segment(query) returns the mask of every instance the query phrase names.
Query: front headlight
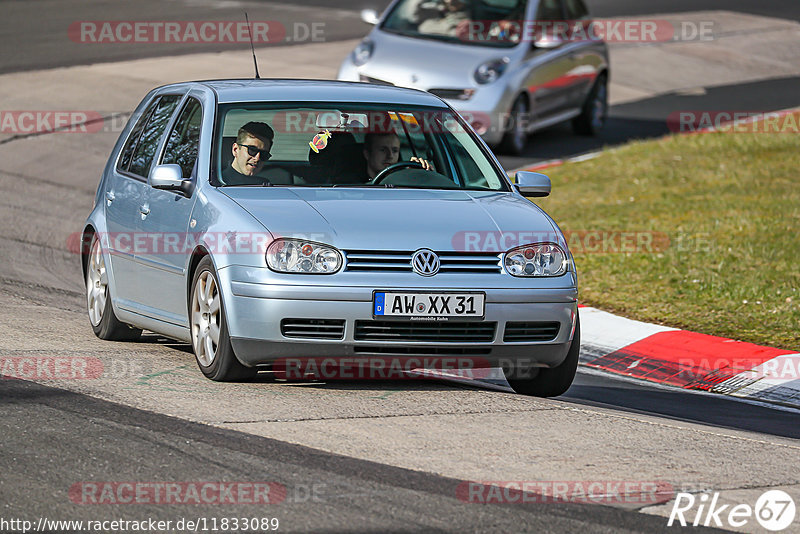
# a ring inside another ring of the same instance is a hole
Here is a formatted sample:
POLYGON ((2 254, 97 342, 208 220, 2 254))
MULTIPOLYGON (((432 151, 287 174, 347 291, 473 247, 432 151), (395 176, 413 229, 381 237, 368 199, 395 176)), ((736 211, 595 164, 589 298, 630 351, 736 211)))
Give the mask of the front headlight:
POLYGON ((284 273, 319 274, 333 274, 341 268, 343 262, 341 253, 334 247, 318 243, 294 239, 277 239, 268 246, 266 253, 267 266, 274 271, 284 273))
POLYGON ((361 66, 365 64, 370 58, 372 54, 374 49, 374 45, 372 41, 365 39, 359 43, 353 51, 352 56, 353 63, 357 66, 361 66))
POLYGON ((538 243, 521 246, 510 250, 505 254, 504 263, 507 272, 513 276, 522 277, 543 277, 560 276, 567 271, 569 263, 567 255, 559 245, 552 243, 538 243))
POLYGON ((509 57, 503 57, 505 58, 490 60, 478 66, 474 73, 475 80, 480 84, 486 84, 494 82, 503 74, 509 63, 509 57))

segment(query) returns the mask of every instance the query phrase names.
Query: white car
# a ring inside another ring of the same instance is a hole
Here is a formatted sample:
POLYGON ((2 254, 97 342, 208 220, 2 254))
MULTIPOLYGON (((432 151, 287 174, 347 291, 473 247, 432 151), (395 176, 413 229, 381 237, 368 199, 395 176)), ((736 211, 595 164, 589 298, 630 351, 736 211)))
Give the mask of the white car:
POLYGON ((465 117, 486 142, 508 154, 521 154, 525 149, 529 133, 570 119, 577 134, 593 135, 602 128, 606 120, 609 71, 607 44, 584 30, 592 23, 583 0, 394 0, 379 19, 373 10, 362 12, 362 18, 376 26, 341 64, 337 79, 418 88, 439 96, 465 117))

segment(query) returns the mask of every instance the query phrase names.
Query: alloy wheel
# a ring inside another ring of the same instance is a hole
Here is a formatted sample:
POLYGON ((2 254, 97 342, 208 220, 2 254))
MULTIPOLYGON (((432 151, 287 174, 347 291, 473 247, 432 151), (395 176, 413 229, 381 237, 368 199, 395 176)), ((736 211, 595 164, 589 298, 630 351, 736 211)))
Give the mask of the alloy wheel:
POLYGON ((106 304, 107 296, 108 278, 101 247, 99 239, 95 239, 89 257, 86 279, 87 303, 89 317, 92 325, 96 326, 101 323, 106 304))
POLYGON ((191 327, 192 341, 196 356, 201 366, 208 367, 213 363, 216 356, 220 338, 221 316, 220 295, 215 278, 210 271, 204 271, 199 276, 192 296, 191 319, 191 327))

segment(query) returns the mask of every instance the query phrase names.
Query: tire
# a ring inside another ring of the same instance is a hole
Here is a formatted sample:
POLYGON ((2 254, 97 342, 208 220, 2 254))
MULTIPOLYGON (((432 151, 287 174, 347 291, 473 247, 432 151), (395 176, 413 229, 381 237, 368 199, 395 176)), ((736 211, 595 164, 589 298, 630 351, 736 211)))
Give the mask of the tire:
POLYGON ((257 372, 256 368, 245 367, 236 357, 229 338, 220 285, 210 256, 205 256, 198 265, 193 278, 189 303, 189 314, 192 345, 199 368, 206 377, 215 381, 237 381, 246 380, 255 376, 257 372))
POLYGON ((597 135, 604 127, 607 119, 608 105, 608 83, 606 74, 602 74, 596 81, 583 105, 581 114, 573 120, 572 124, 574 132, 580 135, 586 135, 590 136, 597 135))
POLYGON ((566 359, 558 366, 554 368, 541 368, 535 376, 523 378, 514 378, 515 369, 505 370, 507 380, 516 393, 521 394, 540 397, 553 397, 561 395, 567 391, 572 383, 576 374, 580 350, 580 320, 577 316, 575 331, 566 359))
POLYGON ((88 256, 86 260, 86 275, 85 279, 87 300, 87 309, 91 326, 96 336, 101 339, 112 341, 135 341, 140 337, 142 330, 122 322, 118 320, 114 313, 112 304, 107 272, 100 242, 94 234, 91 239, 88 256))
POLYGON ((527 100, 524 95, 519 95, 512 106, 510 116, 513 121, 510 128, 506 131, 499 146, 499 151, 504 154, 516 156, 522 155, 528 143, 528 133, 524 127, 529 111, 527 100))

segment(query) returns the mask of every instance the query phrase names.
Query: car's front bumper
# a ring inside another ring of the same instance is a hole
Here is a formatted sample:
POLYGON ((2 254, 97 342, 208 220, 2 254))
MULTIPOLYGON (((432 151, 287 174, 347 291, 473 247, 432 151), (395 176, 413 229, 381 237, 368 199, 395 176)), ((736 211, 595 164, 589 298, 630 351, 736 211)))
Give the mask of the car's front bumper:
MULTIPOLYGON (((535 288, 483 288, 475 284, 456 286, 452 282, 433 287, 427 278, 424 286, 373 283, 369 285, 293 285, 258 281, 260 269, 232 267, 219 270, 228 327, 234 351, 242 363, 249 366, 267 364, 283 358, 337 358, 429 355, 452 356, 465 353, 468 360, 493 367, 515 365, 550 367, 559 365, 565 359, 572 338, 577 310, 577 290, 575 286, 535 288), (396 341, 365 339, 356 333, 356 322, 365 325, 373 324, 373 290, 428 291, 482 291, 486 294, 484 323, 495 323, 494 334, 479 341, 396 341), (344 320, 344 327, 340 339, 326 339, 287 337, 281 330, 282 319, 307 319, 344 320), (558 335, 544 342, 504 342, 506 322, 558 322, 558 335)), ((565 281, 575 281, 571 275, 563 277, 565 281)))

